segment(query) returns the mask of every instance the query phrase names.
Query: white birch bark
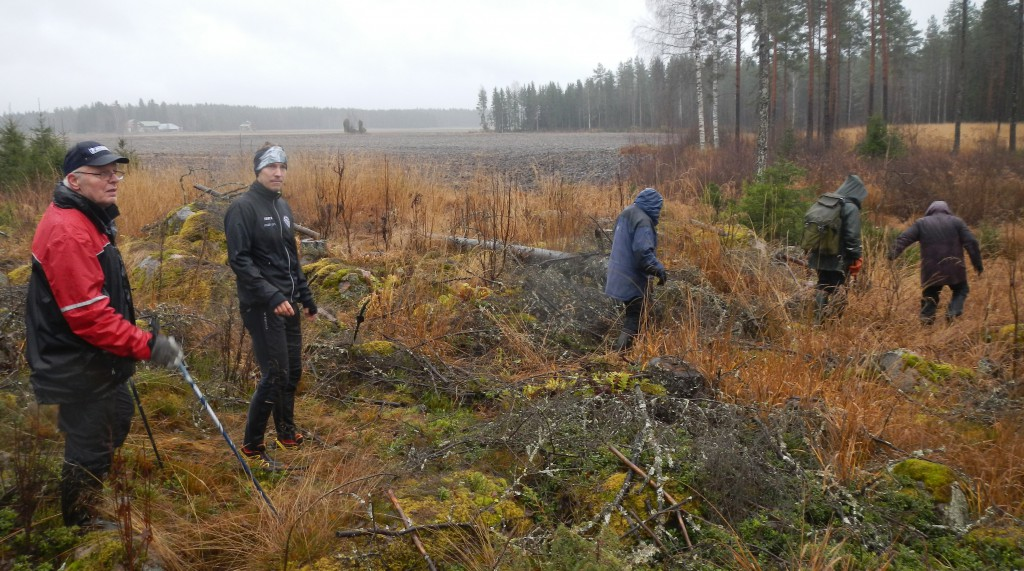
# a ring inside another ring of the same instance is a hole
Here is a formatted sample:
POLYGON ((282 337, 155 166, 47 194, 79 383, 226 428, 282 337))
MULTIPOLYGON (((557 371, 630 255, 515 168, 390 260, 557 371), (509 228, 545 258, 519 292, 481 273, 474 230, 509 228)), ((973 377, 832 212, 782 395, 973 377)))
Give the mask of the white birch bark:
POLYGON ((715 27, 711 35, 712 45, 712 132, 713 148, 719 148, 720 144, 719 121, 719 77, 721 55, 718 43, 718 30, 721 28, 716 20, 717 14, 718 0, 712 0, 711 5, 711 22, 715 27))
POLYGON ((761 5, 759 11, 758 34, 759 91, 758 104, 758 129, 756 159, 756 172, 759 174, 763 173, 767 166, 769 119, 769 79, 770 74, 769 65, 769 39, 767 30, 768 20, 768 11, 767 0, 760 0, 761 5))
POLYGON ((706 131, 703 95, 702 70, 703 64, 702 35, 700 28, 700 21, 697 0, 691 0, 690 4, 694 38, 692 50, 695 63, 695 85, 697 104, 697 118, 698 124, 699 146, 700 150, 706 150, 706 131))

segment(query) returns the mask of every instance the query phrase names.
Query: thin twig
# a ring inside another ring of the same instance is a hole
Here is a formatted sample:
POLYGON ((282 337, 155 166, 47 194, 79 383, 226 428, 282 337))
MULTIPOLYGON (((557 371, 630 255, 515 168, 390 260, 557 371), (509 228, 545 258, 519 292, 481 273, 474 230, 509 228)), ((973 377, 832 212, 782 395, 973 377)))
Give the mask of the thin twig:
POLYGON ((336 538, 345 538, 367 536, 379 535, 391 537, 399 537, 423 531, 433 531, 452 528, 473 529, 473 524, 462 522, 447 522, 449 523, 430 524, 415 526, 401 530, 397 530, 378 528, 367 529, 363 528, 359 529, 340 530, 335 532, 336 538))
POLYGON ((436 567, 430 556, 426 551, 415 527, 411 520, 404 512, 397 498, 392 490, 388 489, 386 493, 389 499, 395 508, 407 529, 412 534, 413 542, 418 550, 424 558, 430 571, 436 571, 436 567))
MULTIPOLYGON (((609 444, 609 449, 625 464, 643 478, 648 485, 657 490, 657 485, 643 470, 628 459, 613 445, 609 444)), ((688 547, 692 549, 692 543, 689 537, 682 515, 683 509, 680 508, 674 511, 688 547)), ((662 490, 664 497, 673 504, 679 503, 671 496, 669 492, 662 490)))

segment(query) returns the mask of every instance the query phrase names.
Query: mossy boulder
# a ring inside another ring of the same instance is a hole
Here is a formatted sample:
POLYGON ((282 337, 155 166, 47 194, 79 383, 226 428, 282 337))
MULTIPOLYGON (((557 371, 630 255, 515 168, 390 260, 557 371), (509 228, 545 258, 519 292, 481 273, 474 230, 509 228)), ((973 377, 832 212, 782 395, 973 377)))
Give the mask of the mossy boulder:
POLYGON ((927 359, 912 352, 901 349, 897 349, 882 354, 875 360, 880 371, 899 389, 905 393, 912 394, 926 394, 938 390, 951 382, 968 381, 972 380, 975 376, 974 372, 970 369, 927 359))
POLYGON ((375 279, 371 272, 363 269, 345 264, 339 260, 331 258, 323 258, 303 266, 303 271, 306 276, 309 285, 320 305, 328 305, 351 306, 355 305, 372 291, 375 284, 375 279))
POLYGON ((965 487, 954 470, 942 464, 919 459, 907 459, 892 467, 892 471, 895 475, 904 477, 914 481, 929 494, 936 508, 941 514, 946 524, 956 529, 966 529, 969 518, 969 509, 967 503, 966 496, 963 491, 965 487))
POLYGON ((217 220, 213 214, 207 211, 200 211, 194 213, 186 218, 182 224, 178 235, 191 242, 201 241, 201 240, 226 241, 226 237, 223 227, 223 222, 217 220))

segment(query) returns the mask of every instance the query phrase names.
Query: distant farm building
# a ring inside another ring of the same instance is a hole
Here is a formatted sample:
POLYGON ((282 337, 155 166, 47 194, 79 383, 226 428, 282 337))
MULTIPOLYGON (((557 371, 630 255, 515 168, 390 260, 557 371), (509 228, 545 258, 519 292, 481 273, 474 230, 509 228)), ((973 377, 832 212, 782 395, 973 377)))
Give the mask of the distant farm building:
POLYGON ((163 123, 158 121, 136 120, 128 120, 125 125, 126 132, 131 133, 160 132, 171 132, 180 131, 181 127, 173 123, 163 123))

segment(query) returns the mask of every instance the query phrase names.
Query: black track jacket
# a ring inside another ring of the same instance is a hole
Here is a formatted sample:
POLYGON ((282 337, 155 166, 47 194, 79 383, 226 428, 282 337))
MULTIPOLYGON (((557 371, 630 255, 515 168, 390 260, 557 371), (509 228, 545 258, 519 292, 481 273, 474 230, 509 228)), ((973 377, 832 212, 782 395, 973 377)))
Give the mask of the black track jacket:
POLYGON ((290 208, 279 192, 268 189, 255 181, 247 191, 230 205, 225 215, 225 228, 230 266, 235 274, 240 307, 244 309, 254 307, 273 309, 285 301, 298 302, 315 315, 317 309, 299 260, 293 225, 293 216, 290 208))

